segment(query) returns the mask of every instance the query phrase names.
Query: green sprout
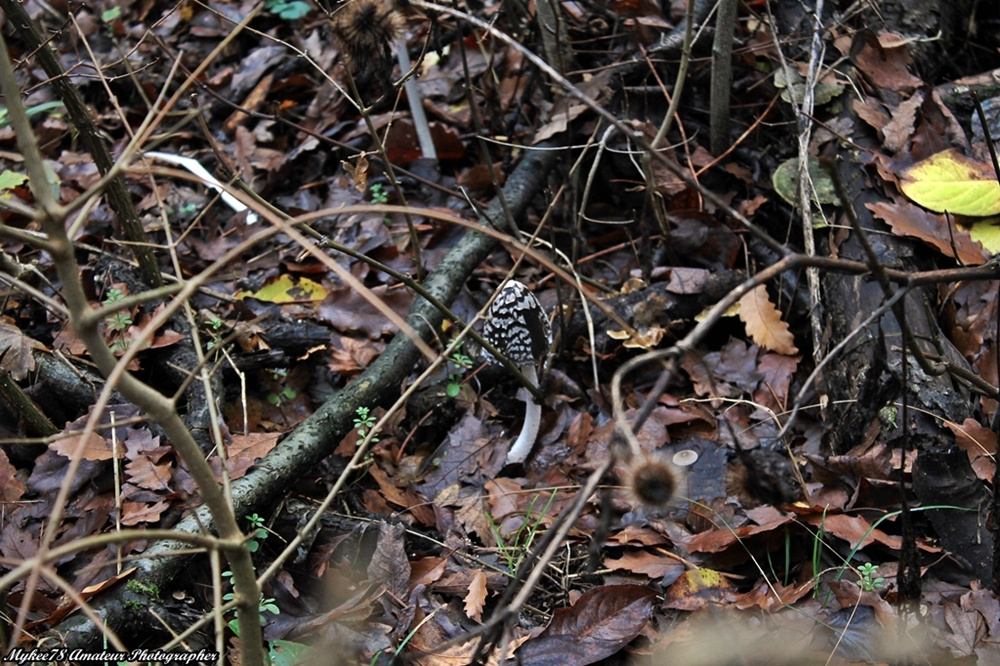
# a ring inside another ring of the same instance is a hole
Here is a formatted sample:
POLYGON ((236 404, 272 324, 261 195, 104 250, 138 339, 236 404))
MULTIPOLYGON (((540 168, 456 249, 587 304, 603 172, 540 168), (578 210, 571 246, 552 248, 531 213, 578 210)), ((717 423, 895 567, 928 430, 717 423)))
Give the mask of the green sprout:
POLYGON ((885 577, 873 577, 877 572, 877 567, 871 563, 866 563, 861 565, 858 569, 860 577, 856 584, 865 591, 874 591, 880 589, 885 584, 885 577))
MULTIPOLYGON (((109 329, 116 333, 116 338, 111 347, 112 351, 116 353, 123 352, 127 349, 130 343, 125 337, 125 333, 129 327, 133 324, 133 320, 130 314, 119 311, 107 318, 105 322, 109 329)), ((125 294, 119 289, 113 288, 108 291, 104 301, 105 306, 121 301, 125 298, 125 294)))
MULTIPOLYGON (((370 412, 369 406, 359 406, 356 411, 357 417, 354 418, 354 426, 360 439, 363 441, 375 424, 376 418, 370 412)), ((371 444, 375 444, 379 441, 378 437, 371 437, 371 444)))
POLYGON ((382 183, 375 183, 370 186, 371 198, 372 202, 380 204, 387 204, 389 200, 389 196, 382 183))
POLYGON ((473 359, 467 355, 460 352, 462 342, 460 342, 449 356, 449 369, 448 382, 446 386, 446 394, 451 398, 456 398, 460 393, 463 372, 473 366, 473 359))
MULTIPOLYGON (((297 396, 297 392, 292 388, 288 386, 284 386, 279 393, 273 391, 268 394, 267 401, 274 406, 278 406, 284 402, 294 400, 297 396)), ((275 382, 281 382, 287 379, 288 370, 284 369, 277 369, 273 371, 272 377, 275 382)))

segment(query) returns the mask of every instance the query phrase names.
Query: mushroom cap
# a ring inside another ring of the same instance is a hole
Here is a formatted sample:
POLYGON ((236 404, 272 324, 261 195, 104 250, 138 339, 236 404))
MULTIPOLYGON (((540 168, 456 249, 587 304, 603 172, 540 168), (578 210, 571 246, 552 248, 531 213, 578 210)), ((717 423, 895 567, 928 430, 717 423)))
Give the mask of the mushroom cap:
MULTIPOLYGON (((515 280, 509 280, 494 300, 487 314, 488 317, 483 329, 483 337, 513 362, 519 365, 536 364, 547 351, 551 341, 551 330, 547 316, 537 298, 529 291, 525 285, 515 280)), ((492 362, 498 362, 488 351, 485 356, 492 362)))

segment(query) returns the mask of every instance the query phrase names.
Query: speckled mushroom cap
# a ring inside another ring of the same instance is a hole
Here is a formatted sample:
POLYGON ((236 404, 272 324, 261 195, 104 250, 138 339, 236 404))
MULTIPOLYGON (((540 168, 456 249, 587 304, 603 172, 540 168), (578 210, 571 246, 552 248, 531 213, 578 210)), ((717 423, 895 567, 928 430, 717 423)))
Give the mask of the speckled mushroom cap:
MULTIPOLYGON (((483 337, 507 356, 513 362, 519 365, 534 365, 543 357, 551 343, 551 330, 548 319, 537 298, 529 291, 525 285, 515 280, 509 280, 494 300, 488 312, 488 317, 483 329, 483 337)), ((489 352, 485 352, 486 359, 492 362, 499 362, 489 352)))

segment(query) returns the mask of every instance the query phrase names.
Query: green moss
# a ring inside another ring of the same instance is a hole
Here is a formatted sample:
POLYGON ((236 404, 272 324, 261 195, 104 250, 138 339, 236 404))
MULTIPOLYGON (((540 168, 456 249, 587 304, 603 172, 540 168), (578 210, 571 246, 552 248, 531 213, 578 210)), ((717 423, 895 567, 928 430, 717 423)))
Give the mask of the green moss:
POLYGON ((160 600, 160 591, 158 586, 150 584, 145 584, 133 579, 128 581, 126 584, 126 588, 130 591, 136 594, 148 597, 154 600, 160 600))

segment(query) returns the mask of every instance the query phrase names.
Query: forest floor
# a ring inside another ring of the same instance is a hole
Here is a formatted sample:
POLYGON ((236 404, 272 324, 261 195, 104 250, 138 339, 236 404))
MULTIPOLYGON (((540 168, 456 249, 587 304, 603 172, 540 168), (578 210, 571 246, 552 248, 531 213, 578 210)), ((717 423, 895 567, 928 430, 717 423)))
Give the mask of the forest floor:
MULTIPOLYGON (((6 21, 4 35, 44 167, 46 196, 64 208, 76 277, 105 344, 128 372, 174 402, 220 481, 240 489, 277 468, 282 449, 315 434, 322 450, 261 502, 234 509, 260 579, 263 641, 273 663, 559 664, 880 663, 1000 663, 1000 600, 952 541, 944 545, 927 513, 980 511, 976 505, 921 506, 909 488, 915 454, 898 445, 909 422, 903 402, 882 405, 845 451, 830 443, 838 424, 818 366, 841 358, 812 322, 824 308, 809 292, 808 260, 753 281, 814 235, 828 270, 855 271, 836 263, 837 233, 850 226, 843 199, 818 157, 843 150, 884 199, 874 214, 915 249, 923 269, 979 269, 930 289, 942 332, 986 388, 997 386, 997 281, 989 215, 1000 214, 1000 196, 981 126, 970 107, 947 104, 949 82, 998 68, 997 44, 961 35, 949 61, 931 62, 909 41, 851 12, 772 16, 765 3, 742 4, 735 20, 728 112, 713 108, 712 30, 695 31, 690 57, 657 43, 685 14, 683 1, 665 10, 647 0, 440 6, 418 1, 356 0, 323 9, 300 0, 52 3, 23 3, 108 143, 166 286, 152 294, 93 158, 31 44, 6 21), (540 364, 542 425, 525 463, 504 464, 531 396, 511 373, 490 362, 464 324, 480 331, 491 299, 510 277, 528 286, 552 323, 554 337, 540 364), (412 314, 419 285, 454 280, 445 324, 412 314), (414 358, 383 386, 372 370, 395 338, 410 339, 414 358), (936 215, 933 185, 978 193, 964 216, 936 215), (469 270, 453 270, 472 228, 498 239, 469 270), (919 598, 905 598, 896 582, 905 552, 919 565, 919 598), (950 180, 915 169, 937 154, 962 173, 950 180), (799 145, 809 156, 813 204, 799 189, 799 145), (356 406, 344 392, 368 381, 377 388, 356 406), (860 149, 849 137, 867 130, 876 147, 860 149), (545 166, 519 181, 529 155, 545 166), (332 426, 332 409, 349 404, 346 420, 332 426), (179 367, 177 349, 197 349, 179 367), (396 59, 405 44, 412 71, 396 59), (201 413, 192 390, 209 395, 201 413)), ((67 616, 126 586, 153 537, 144 535, 191 519, 205 486, 155 416, 110 390, 99 400, 98 359, 74 312, 27 154, 5 105, 0 126, 0 370, 0 550, 7 648, 51 649, 67 616), (79 369, 82 396, 43 381, 43 356, 79 369)), ((103 630, 129 649, 179 645, 216 652, 223 663, 244 664, 226 565, 200 556, 163 590, 150 590, 171 629, 135 636, 117 619, 103 630), (170 637, 206 617, 196 632, 179 642, 170 637)), ((996 436, 989 426, 997 401, 974 393, 966 419, 939 412, 933 427, 953 438, 984 488, 994 480, 996 436)), ((998 33, 1000 17, 980 7, 977 34, 998 33)), ((984 95, 988 129, 1000 136, 1000 105, 984 95)), ((899 378, 900 356, 886 365, 899 378)))

